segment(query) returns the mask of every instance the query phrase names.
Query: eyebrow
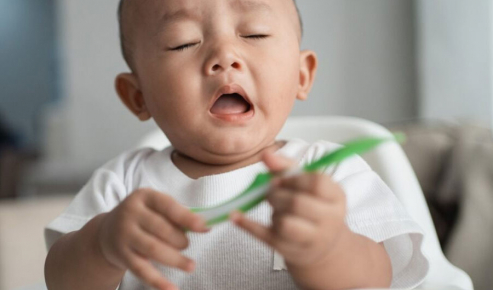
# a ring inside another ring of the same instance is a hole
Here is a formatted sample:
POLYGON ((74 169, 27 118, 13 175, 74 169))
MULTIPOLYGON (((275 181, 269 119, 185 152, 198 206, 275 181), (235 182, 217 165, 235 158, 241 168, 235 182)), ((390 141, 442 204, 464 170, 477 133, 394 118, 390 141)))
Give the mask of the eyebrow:
POLYGON ((261 1, 247 0, 234 0, 230 2, 230 5, 233 9, 241 11, 247 11, 245 10, 252 11, 256 11, 260 12, 262 11, 267 12, 271 12, 273 11, 272 7, 265 2, 261 1))
MULTIPOLYGON (((195 9, 182 8, 177 10, 166 12, 161 18, 160 27, 163 28, 170 23, 180 20, 185 20, 189 19, 198 21, 202 18, 195 9)), ((230 3, 230 7, 234 10, 240 11, 267 12, 272 12, 273 10, 271 6, 264 2, 252 0, 231 0, 230 3)))
POLYGON ((184 19, 199 20, 201 19, 200 14, 197 13, 196 10, 183 8, 184 9, 180 9, 173 11, 171 11, 166 13, 161 17, 161 21, 160 25, 161 27, 165 27, 169 23, 184 19))

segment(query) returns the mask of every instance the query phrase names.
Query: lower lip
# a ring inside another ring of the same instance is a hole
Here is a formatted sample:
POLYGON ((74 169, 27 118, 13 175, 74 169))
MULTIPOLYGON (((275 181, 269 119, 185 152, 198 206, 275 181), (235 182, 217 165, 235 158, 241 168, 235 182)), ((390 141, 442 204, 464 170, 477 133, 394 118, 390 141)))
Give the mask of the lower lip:
POLYGON ((210 113, 214 118, 231 123, 243 123, 253 118, 254 114, 254 110, 250 108, 250 110, 244 113, 238 114, 227 114, 223 115, 215 114, 210 113))

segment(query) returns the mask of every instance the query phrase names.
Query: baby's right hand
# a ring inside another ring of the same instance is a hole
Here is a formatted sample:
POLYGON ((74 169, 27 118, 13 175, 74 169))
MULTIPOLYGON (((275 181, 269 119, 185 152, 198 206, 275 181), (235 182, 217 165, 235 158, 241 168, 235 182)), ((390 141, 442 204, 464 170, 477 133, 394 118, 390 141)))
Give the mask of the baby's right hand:
POLYGON ((117 207, 106 215, 100 226, 98 237, 101 253, 109 263, 122 270, 129 270, 146 284, 157 289, 177 289, 151 264, 151 260, 163 265, 178 268, 187 272, 193 272, 195 265, 194 261, 184 256, 180 252, 188 247, 189 241, 185 234, 184 228, 197 232, 208 232, 204 219, 181 205, 168 195, 149 189, 141 189, 134 192, 129 196, 117 207))

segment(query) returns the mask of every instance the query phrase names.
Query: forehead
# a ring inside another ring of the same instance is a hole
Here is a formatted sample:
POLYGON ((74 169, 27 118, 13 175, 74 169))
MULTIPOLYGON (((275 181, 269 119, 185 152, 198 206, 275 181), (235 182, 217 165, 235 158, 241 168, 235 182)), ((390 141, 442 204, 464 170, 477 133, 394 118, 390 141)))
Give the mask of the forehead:
POLYGON ((235 9, 247 9, 266 8, 273 7, 279 4, 286 4, 292 2, 292 0, 126 0, 129 2, 133 2, 134 5, 140 7, 148 8, 147 10, 151 11, 155 11, 155 9, 175 10, 176 9, 195 9, 199 8, 204 7, 214 6, 214 4, 221 3, 225 4, 230 7, 235 9))
POLYGON ((247 12, 264 13, 288 14, 294 11, 296 14, 296 9, 292 0, 202 0, 126 0, 134 7, 129 8, 135 12, 133 16, 138 16, 139 19, 131 19, 132 22, 138 21, 147 23, 158 20, 162 24, 178 19, 184 16, 195 18, 206 17, 211 10, 228 8, 231 11, 241 13, 247 12))
POLYGON ((287 29, 292 29, 299 41, 301 41, 302 33, 301 21, 294 0, 123 0, 120 18, 120 25, 122 45, 124 52, 128 52, 129 45, 135 45, 135 41, 140 42, 145 42, 142 37, 146 40, 155 39, 157 35, 166 29, 167 24, 170 24, 177 20, 184 19, 194 19, 199 21, 215 19, 221 15, 228 15, 232 10, 234 17, 241 15, 266 15, 263 19, 270 19, 276 23, 281 27, 287 29))
MULTIPOLYGON (((288 2, 284 0, 279 1, 277 0, 205 0, 207 1, 201 0, 154 0, 150 2, 155 5, 154 8, 158 7, 162 7, 169 10, 180 9, 197 9, 197 8, 214 6, 214 4, 222 3, 230 7, 230 8, 239 10, 246 9, 255 9, 270 8, 272 4, 274 4, 277 2, 288 2)), ((148 1, 138 1, 139 3, 144 4, 148 1)))

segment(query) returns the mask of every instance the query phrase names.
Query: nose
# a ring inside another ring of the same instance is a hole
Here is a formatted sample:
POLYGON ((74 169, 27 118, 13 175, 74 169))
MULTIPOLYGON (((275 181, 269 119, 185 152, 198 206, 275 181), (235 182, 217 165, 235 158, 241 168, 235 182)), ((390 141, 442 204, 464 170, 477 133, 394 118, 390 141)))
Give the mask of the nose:
POLYGON ((211 51, 211 53, 205 63, 205 71, 206 75, 215 75, 231 70, 240 70, 243 68, 243 64, 237 52, 232 44, 217 44, 211 51))

